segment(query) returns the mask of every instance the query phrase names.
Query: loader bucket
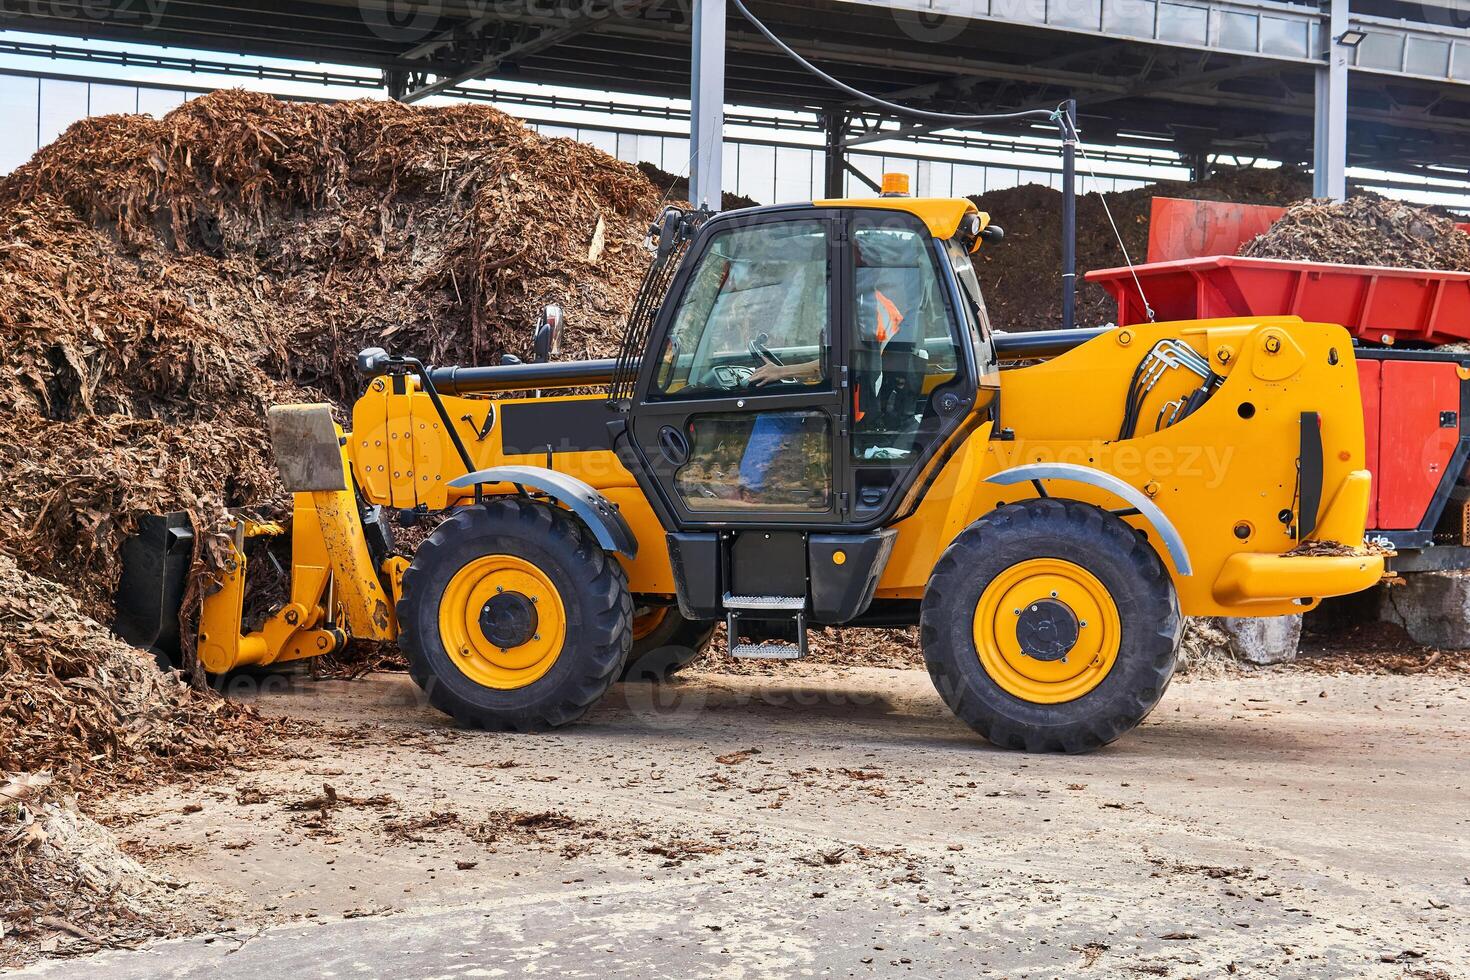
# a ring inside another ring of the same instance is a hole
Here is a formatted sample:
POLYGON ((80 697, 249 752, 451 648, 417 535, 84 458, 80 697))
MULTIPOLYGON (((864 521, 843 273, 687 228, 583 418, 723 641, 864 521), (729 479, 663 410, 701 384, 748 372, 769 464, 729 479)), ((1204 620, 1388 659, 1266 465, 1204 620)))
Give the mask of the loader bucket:
POLYGON ((115 597, 116 613, 112 631, 129 643, 152 653, 162 667, 176 667, 182 663, 179 617, 193 553, 193 530, 187 512, 174 512, 162 515, 148 515, 140 520, 137 532, 125 541, 121 549, 122 571, 115 597))

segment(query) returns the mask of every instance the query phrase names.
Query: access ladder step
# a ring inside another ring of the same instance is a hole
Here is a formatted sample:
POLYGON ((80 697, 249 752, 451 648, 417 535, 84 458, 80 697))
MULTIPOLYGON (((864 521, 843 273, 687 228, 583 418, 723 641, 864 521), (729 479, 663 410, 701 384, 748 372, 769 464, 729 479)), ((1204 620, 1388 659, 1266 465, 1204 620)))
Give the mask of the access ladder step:
POLYGON ((776 643, 741 643, 733 645, 730 649, 731 656, 736 658, 782 660, 791 660, 800 659, 803 654, 801 647, 792 644, 776 643))
POLYGON ((726 609, 794 612, 804 610, 806 603, 805 597, 771 596, 745 596, 725 594, 722 600, 726 609))

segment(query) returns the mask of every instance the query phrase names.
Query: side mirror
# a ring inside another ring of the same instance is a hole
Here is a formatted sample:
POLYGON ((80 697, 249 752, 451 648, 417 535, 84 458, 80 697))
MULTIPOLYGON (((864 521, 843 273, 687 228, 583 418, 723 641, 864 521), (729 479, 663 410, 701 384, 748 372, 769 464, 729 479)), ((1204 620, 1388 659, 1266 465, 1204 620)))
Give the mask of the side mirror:
POLYGON ((372 377, 382 373, 389 359, 387 352, 382 347, 370 347, 360 351, 356 360, 356 370, 360 375, 372 377))
POLYGON ((545 307, 533 335, 533 362, 538 363, 548 362, 560 354, 560 346, 565 320, 564 312, 560 306, 552 304, 545 307))

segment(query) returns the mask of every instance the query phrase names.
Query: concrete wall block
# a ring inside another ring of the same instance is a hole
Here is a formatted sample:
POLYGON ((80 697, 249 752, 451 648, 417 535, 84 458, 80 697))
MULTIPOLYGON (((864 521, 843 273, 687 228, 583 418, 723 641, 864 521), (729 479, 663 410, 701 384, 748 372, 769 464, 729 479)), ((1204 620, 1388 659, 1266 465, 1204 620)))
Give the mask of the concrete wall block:
POLYGON ((1296 659, 1302 628, 1302 615, 1296 614, 1276 617, 1222 617, 1217 620, 1219 627, 1227 634, 1230 652, 1237 660, 1258 665, 1289 663, 1296 659))
POLYGON ((1461 649, 1470 648, 1470 575, 1463 571, 1425 572, 1406 573, 1401 584, 1395 584, 1379 590, 1379 619, 1399 625, 1419 644, 1438 648, 1461 649))

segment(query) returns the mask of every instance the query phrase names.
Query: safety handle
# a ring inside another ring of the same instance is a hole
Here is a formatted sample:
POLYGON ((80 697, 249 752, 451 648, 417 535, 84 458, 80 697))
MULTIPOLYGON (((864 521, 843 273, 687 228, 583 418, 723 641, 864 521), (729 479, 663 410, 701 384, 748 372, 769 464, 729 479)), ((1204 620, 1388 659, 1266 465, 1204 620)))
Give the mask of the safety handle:
POLYGON ((674 466, 681 466, 689 459, 689 449, 687 441, 681 431, 675 427, 666 425, 660 429, 657 439, 661 454, 668 463, 674 466))

